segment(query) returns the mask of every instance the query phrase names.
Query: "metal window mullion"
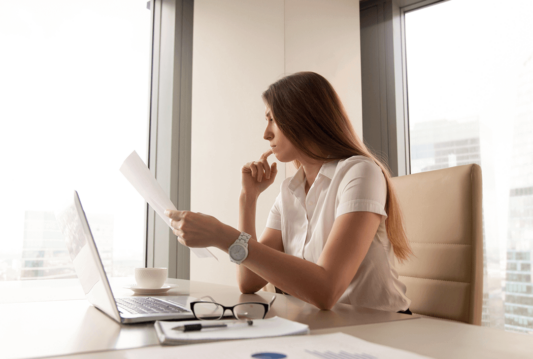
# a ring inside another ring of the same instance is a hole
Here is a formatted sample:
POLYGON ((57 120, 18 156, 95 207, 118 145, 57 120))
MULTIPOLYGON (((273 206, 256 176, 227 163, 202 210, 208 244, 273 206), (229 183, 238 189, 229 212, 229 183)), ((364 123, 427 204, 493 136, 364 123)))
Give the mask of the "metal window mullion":
POLYGON ((398 88, 399 92, 396 93, 396 101, 399 106, 397 113, 396 125, 398 126, 397 136, 399 148, 398 155, 398 168, 401 169, 401 175, 407 175, 411 174, 410 139, 410 132, 408 102, 408 88, 406 46, 405 21, 405 7, 403 8, 395 8, 398 12, 398 16, 395 21, 396 27, 396 32, 400 37, 396 39, 395 46, 395 55, 397 67, 396 78, 399 84, 398 88))
MULTIPOLYGON (((150 113, 150 133, 148 153, 148 165, 152 173, 156 173, 157 160, 156 162, 157 154, 156 150, 158 127, 158 118, 159 80, 159 62, 160 52, 161 30, 161 1, 155 0, 152 2, 153 20, 152 62, 151 96, 150 113)), ((155 231, 155 212, 151 207, 147 205, 147 224, 146 267, 154 267, 155 231)))
MULTIPOLYGON (((182 4, 181 39, 181 45, 180 78, 179 87, 180 85, 179 130, 179 145, 177 146, 179 162, 179 168, 176 188, 177 200, 176 204, 178 209, 183 209, 190 210, 191 206, 191 163, 192 141, 192 74, 193 28, 194 0, 183 0, 182 4)), ((177 259, 177 278, 190 279, 190 252, 189 248, 178 244, 177 259)))
POLYGON ((411 174, 410 132, 409 112, 408 91, 407 57, 406 46, 405 14, 410 11, 416 10, 450 0, 396 0, 393 4, 393 10, 398 15, 393 18, 393 26, 397 25, 392 34, 392 36, 399 33, 400 37, 395 39, 394 53, 395 63, 398 66, 395 72, 396 81, 401 85, 401 91, 396 91, 396 104, 400 107, 396 113, 397 117, 395 123, 397 127, 398 151, 398 169, 399 175, 406 175, 411 174))
MULTIPOLYGON (((149 161, 151 170, 164 190, 179 210, 190 210, 190 138, 191 122, 190 112, 192 65, 192 32, 193 0, 156 0, 154 6, 154 53, 150 147, 149 161)), ((147 265, 151 267, 167 267, 171 278, 189 278, 189 249, 177 243, 176 237, 165 222, 150 208, 148 212, 147 265)))

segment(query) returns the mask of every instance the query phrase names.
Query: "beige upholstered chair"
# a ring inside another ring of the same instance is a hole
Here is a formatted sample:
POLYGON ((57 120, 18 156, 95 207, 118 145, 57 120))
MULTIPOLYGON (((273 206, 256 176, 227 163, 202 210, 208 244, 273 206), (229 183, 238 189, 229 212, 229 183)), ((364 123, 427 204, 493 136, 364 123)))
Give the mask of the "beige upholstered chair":
POLYGON ((477 325, 481 325, 483 274, 482 204, 482 188, 481 169, 477 164, 456 167, 394 178, 393 182, 403 211, 406 231, 414 253, 410 260, 397 266, 401 281, 407 286, 407 295, 412 301, 410 308, 412 312, 424 315, 449 319, 477 325))

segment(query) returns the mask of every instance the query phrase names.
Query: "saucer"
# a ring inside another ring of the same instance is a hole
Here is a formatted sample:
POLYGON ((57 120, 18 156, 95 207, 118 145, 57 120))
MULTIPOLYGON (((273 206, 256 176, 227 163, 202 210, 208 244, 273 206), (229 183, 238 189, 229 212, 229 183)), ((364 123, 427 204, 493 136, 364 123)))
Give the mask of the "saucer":
POLYGON ((123 287, 130 290, 131 290, 136 294, 160 294, 165 293, 171 289, 177 287, 176 285, 169 285, 165 284, 160 288, 146 288, 140 287, 136 284, 132 284, 134 285, 130 285, 123 287))

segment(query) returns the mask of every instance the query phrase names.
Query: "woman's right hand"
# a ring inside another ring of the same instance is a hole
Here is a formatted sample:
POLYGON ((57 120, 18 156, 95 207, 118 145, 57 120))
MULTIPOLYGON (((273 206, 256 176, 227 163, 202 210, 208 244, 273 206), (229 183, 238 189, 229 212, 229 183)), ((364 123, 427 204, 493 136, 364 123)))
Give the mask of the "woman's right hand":
POLYGON ((247 163, 242 168, 242 191, 247 195, 258 197, 260 193, 270 186, 274 182, 277 172, 277 164, 275 161, 271 167, 266 159, 274 152, 270 149, 262 154, 259 160, 247 163))

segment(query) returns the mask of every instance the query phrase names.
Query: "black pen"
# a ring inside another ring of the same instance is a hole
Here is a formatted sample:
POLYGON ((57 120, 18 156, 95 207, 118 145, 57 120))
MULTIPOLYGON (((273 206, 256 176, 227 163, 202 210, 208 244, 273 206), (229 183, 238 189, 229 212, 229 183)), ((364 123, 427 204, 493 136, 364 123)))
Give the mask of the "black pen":
POLYGON ((227 323, 193 324, 188 324, 171 328, 173 330, 177 330, 185 332, 194 331, 199 331, 205 329, 218 328, 222 328, 238 326, 253 326, 253 320, 247 320, 245 321, 240 321, 227 323))

